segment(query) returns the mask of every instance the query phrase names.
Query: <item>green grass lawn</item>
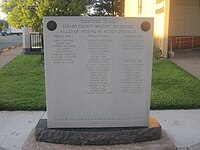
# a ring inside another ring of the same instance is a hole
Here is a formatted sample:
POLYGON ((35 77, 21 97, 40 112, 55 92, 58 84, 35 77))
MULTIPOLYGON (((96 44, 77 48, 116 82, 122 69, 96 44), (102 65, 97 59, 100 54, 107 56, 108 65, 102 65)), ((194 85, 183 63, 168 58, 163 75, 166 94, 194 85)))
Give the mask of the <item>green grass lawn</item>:
POLYGON ((30 56, 26 55, 28 56, 20 56, 15 59, 3 68, 0 71, 0 110, 45 110, 45 102, 44 73, 44 69, 40 62, 40 56, 30 56))
MULTIPOLYGON (((0 71, 0 110, 44 110, 46 109, 45 105, 44 68, 40 61, 40 56, 33 56, 28 55, 26 56, 20 56, 15 59, 3 68, 0 71)), ((179 109, 200 108, 200 81, 191 75, 181 69, 168 60, 159 60, 154 62, 153 68, 152 91, 151 105, 151 109, 179 109)))
POLYGON ((199 80, 176 65, 170 61, 168 60, 160 60, 154 62, 153 67, 152 89, 151 105, 151 109, 181 109, 200 108, 200 80, 199 80))

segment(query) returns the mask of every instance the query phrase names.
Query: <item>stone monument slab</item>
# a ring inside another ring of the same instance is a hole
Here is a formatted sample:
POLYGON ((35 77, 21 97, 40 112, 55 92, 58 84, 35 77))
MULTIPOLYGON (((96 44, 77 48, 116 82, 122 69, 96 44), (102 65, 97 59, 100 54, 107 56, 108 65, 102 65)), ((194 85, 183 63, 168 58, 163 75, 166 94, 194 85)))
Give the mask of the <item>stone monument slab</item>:
POLYGON ((110 127, 147 127, 149 123, 149 116, 151 85, 151 81, 153 45, 153 18, 132 18, 110 17, 45 17, 44 19, 45 75, 46 87, 47 109, 47 122, 48 128, 87 128, 110 127))

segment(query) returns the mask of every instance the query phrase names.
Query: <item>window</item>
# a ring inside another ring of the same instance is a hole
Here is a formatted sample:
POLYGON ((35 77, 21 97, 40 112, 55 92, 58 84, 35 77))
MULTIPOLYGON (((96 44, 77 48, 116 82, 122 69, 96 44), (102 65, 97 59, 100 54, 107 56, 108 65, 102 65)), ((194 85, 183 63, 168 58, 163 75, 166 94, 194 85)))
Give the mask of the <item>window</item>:
POLYGON ((138 0, 138 15, 141 15, 142 13, 142 0, 138 0))

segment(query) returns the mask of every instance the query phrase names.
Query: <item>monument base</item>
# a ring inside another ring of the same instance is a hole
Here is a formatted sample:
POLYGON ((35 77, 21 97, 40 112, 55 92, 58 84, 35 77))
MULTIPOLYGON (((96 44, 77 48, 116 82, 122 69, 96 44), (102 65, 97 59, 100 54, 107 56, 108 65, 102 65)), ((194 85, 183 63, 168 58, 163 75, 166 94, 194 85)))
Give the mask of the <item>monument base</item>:
POLYGON ((62 144, 79 145, 109 145, 124 144, 128 144, 147 141, 156 140, 160 139, 161 137, 161 127, 160 125, 155 118, 150 118, 149 127, 139 127, 117 128, 78 128, 70 129, 66 128, 62 129, 51 129, 47 128, 47 120, 45 119, 40 119, 35 129, 35 137, 36 141, 43 142, 62 144))
POLYGON ((35 130, 33 130, 24 144, 22 148, 22 150, 176 150, 176 147, 173 142, 169 139, 164 131, 162 131, 161 139, 160 140, 150 141, 132 144, 123 145, 119 145, 101 146, 77 146, 71 145, 57 144, 42 142, 37 142, 35 139, 35 130))

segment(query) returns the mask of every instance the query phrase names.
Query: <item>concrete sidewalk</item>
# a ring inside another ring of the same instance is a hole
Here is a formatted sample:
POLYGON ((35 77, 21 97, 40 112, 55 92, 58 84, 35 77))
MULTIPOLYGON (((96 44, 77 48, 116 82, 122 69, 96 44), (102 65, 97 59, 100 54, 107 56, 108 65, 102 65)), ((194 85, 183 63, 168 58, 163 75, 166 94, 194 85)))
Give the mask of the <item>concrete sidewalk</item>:
MULTIPOLYGON (((165 130, 170 139, 174 142, 178 149, 179 150, 200 150, 200 113, 200 109, 198 110, 175 110, 153 111, 150 112, 150 116, 157 118, 161 125, 163 130, 165 130)), ((15 111, 11 112, 7 111, 0 111, 0 147, 10 150, 20 150, 23 144, 34 127, 41 118, 46 118, 46 113, 42 111, 33 112, 21 111, 15 111)))
POLYGON ((200 50, 195 50, 197 51, 180 51, 175 53, 175 57, 172 59, 170 60, 172 61, 179 66, 188 72, 193 75, 197 78, 200 79, 200 50))
POLYGON ((12 60, 17 56, 21 54, 22 46, 17 47, 13 48, 12 48, 5 52, 1 53, 0 54, 0 69, 6 65, 6 64, 12 60))

